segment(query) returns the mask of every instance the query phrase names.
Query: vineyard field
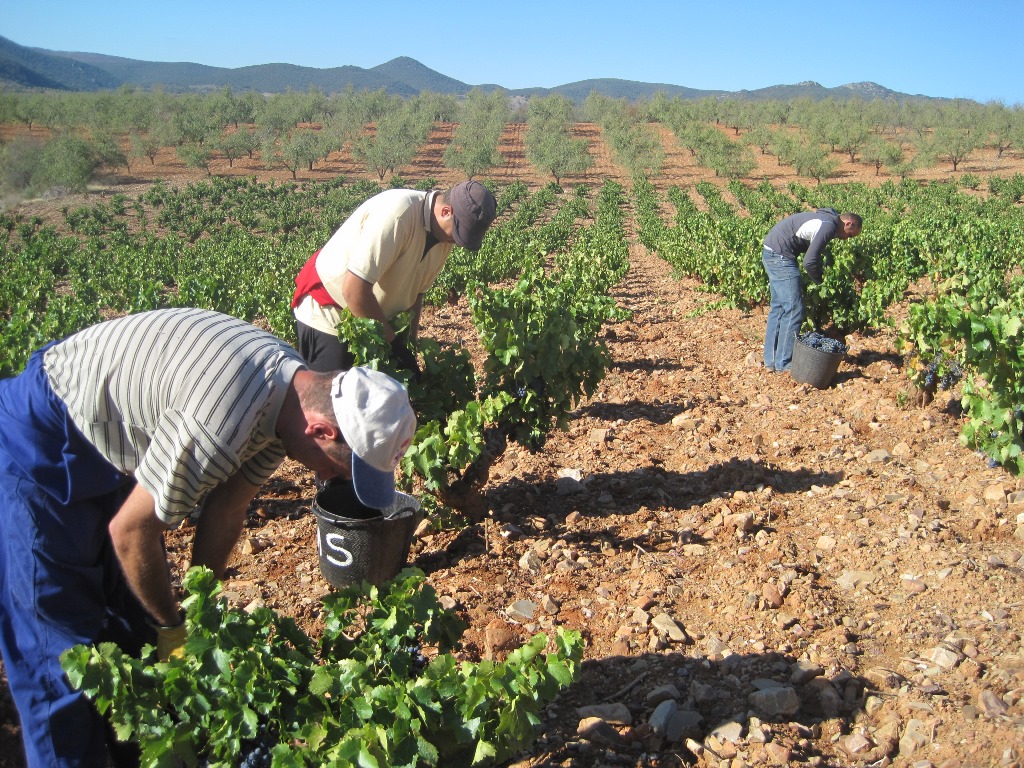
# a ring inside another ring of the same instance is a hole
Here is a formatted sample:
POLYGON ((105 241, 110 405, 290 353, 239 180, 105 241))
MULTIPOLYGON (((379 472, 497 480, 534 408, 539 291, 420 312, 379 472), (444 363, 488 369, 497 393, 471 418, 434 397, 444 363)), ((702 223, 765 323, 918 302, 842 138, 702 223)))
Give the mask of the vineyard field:
MULTIPOLYGON (((936 291, 928 278, 915 279, 884 313, 893 325, 865 324, 845 336, 849 350, 832 386, 818 391, 760 366, 766 307, 746 294, 734 307, 642 244, 633 180, 614 163, 595 125, 579 124, 574 133, 589 140, 596 163, 583 177, 563 179, 566 198, 580 184, 593 196, 607 179, 623 185, 629 271, 608 293, 628 314, 606 323, 598 334, 611 359, 604 377, 536 451, 511 442, 485 480, 482 521, 424 531, 413 543, 410 561, 469 625, 460 654, 466 659, 501 658, 534 635, 560 626, 581 631, 586 644, 581 678, 546 709, 536 744, 503 766, 646 766, 931 766, 935 768, 1024 765, 1024 480, 961 444, 960 387, 938 391, 926 402, 907 402, 911 386, 896 335, 912 304, 936 291), (581 723, 594 705, 618 705, 627 716, 581 735, 581 723), (651 720, 666 698, 691 715, 669 718, 669 734, 651 720)), ((271 607, 314 635, 323 631, 320 604, 331 589, 318 569, 312 475, 288 461, 256 499, 223 587, 234 605, 271 607)), ((159 178, 175 189, 207 179, 166 151, 82 197, 23 203, 18 212, 66 230, 64 209, 145 194, 159 178)), ((740 203, 726 181, 701 168, 665 134, 666 172, 651 183, 668 224, 673 210, 671 187, 679 185, 701 211, 714 210, 713 194, 699 195, 694 185, 711 183, 730 207, 740 203)), ((477 364, 484 357, 467 296, 425 308, 422 335, 466 347, 477 364)), ((921 187, 969 172, 984 179, 1024 172, 1024 153, 979 151, 954 174, 937 167, 915 174, 921 187)), ((483 176, 501 186, 523 181, 532 193, 549 183, 526 164, 522 126, 511 125, 501 140, 506 165, 483 176)), ((432 178, 440 187, 459 180, 440 163, 453 126, 440 125, 412 165, 398 172, 412 183, 432 178)), ((0 678, 0 766, 23 768, 15 713, 0 678)), ((340 155, 299 176, 298 183, 371 179, 350 159, 340 155)), ((813 196, 819 185, 761 156, 757 180, 784 194, 793 181, 813 196)), ((877 189, 889 178, 870 167, 843 162, 833 183, 877 189)), ((212 166, 212 174, 291 183, 288 171, 266 172, 239 159, 232 168, 212 166)), ((187 525, 167 536, 169 557, 179 574, 185 571, 192 532, 187 525)), ((1024 220, 1019 201, 1006 215, 1024 220)))

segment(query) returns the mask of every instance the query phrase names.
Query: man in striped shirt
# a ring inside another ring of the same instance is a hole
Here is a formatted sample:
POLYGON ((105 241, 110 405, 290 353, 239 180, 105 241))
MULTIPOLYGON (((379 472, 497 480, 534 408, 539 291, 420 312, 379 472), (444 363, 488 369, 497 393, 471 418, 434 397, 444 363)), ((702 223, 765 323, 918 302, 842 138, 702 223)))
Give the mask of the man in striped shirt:
POLYGON ((208 566, 221 578, 254 496, 287 455, 325 479, 340 476, 351 480, 361 503, 383 509, 394 499, 394 470, 415 432, 415 418, 403 386, 383 374, 359 367, 345 372, 313 372, 290 345, 247 323, 222 314, 194 309, 169 309, 129 316, 95 325, 34 353, 20 376, 0 382, 0 650, 21 721, 29 766, 106 765, 108 745, 103 722, 82 695, 70 689, 59 664, 59 653, 76 644, 112 640, 136 655, 145 642, 156 642, 161 658, 180 653, 186 637, 163 547, 163 535, 202 505, 194 537, 191 564, 208 566))

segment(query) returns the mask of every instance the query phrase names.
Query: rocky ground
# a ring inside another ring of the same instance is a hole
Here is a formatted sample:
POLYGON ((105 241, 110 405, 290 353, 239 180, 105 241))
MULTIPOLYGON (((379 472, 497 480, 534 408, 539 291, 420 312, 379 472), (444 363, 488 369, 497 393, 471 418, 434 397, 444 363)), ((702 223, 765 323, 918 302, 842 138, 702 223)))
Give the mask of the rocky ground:
MULTIPOLYGON (((409 555, 444 599, 470 623, 462 653, 468 658, 500 656, 534 633, 561 625, 581 630, 587 642, 582 678, 547 709, 534 749, 507 766, 905 766, 941 768, 1024 765, 1024 484, 958 444, 961 421, 955 392, 942 393, 926 407, 901 407, 906 382, 890 331, 849 338, 850 350, 830 388, 817 389, 759 367, 765 311, 701 310, 713 297, 671 277, 668 265, 637 247, 631 254, 632 270, 615 295, 634 315, 605 332, 614 363, 597 391, 538 454, 511 446, 495 465, 485 488, 487 516, 477 525, 421 530, 409 555)), ((330 590, 318 567, 312 478, 297 465, 287 463, 256 501, 225 587, 240 606, 262 601, 317 633, 319 600, 330 590)), ((473 338, 464 301, 426 313, 423 333, 440 339, 473 338)), ((0 740, 0 764, 21 768, 10 701, 0 700, 0 717, 9 720, 0 740)), ((170 555, 178 568, 186 564, 191 531, 185 528, 169 536, 170 555)))
MULTIPOLYGON (((493 469, 486 490, 488 517, 477 526, 420 533, 410 557, 447 602, 467 618, 466 657, 497 656, 556 624, 580 629, 588 642, 583 677, 550 708, 534 752, 512 766, 845 765, 971 766, 1016 765, 1024 754, 1024 655, 1021 588, 1024 563, 1024 485, 958 444, 957 400, 948 394, 924 408, 899 408, 905 379, 889 333, 851 338, 851 349, 832 386, 822 391, 759 367, 763 312, 698 312, 708 296, 672 279, 664 263, 638 251, 618 298, 635 316, 607 331, 614 363, 598 392, 575 413, 569 431, 556 433, 539 454, 511 447, 493 469)), ((317 632, 318 601, 329 589, 318 568, 309 477, 290 466, 254 512, 228 587, 241 605, 257 599, 300 619, 310 632, 317 632)), ((439 337, 468 332, 462 308, 438 309, 425 324, 439 337)), ((173 537, 178 560, 187 556, 188 531, 173 537)))

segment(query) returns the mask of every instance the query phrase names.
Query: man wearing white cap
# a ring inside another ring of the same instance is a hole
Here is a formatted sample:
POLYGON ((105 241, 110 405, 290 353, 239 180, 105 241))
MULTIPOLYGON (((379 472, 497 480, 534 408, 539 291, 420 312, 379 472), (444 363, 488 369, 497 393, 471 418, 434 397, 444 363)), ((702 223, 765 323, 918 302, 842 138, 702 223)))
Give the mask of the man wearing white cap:
POLYGON ((386 190, 364 201, 321 248, 311 256, 297 276, 292 304, 298 338, 297 347, 311 369, 319 371, 347 369, 354 363, 350 350, 338 339, 336 328, 346 307, 354 316, 380 320, 398 366, 412 370, 419 369, 414 354, 396 335, 391 322, 399 313, 410 312, 409 343, 416 339, 423 296, 442 270, 455 244, 476 252, 496 215, 496 202, 492 193, 478 181, 465 181, 446 191, 386 190))
POLYGON ((345 372, 313 372, 290 345, 246 322, 210 311, 170 308, 102 322, 35 352, 21 375, 0 382, 0 650, 20 718, 29 766, 105 765, 108 755, 119 764, 118 746, 108 742, 103 721, 85 697, 69 687, 59 663, 60 653, 74 645, 113 641, 133 655, 147 642, 156 642, 161 658, 182 653, 186 635, 163 547, 163 532, 178 525, 201 505, 190 564, 208 566, 221 578, 254 496, 287 455, 304 464, 324 480, 338 476, 351 480, 361 503, 383 509, 395 498, 394 473, 416 430, 415 418, 403 385, 381 373, 358 367, 345 372))

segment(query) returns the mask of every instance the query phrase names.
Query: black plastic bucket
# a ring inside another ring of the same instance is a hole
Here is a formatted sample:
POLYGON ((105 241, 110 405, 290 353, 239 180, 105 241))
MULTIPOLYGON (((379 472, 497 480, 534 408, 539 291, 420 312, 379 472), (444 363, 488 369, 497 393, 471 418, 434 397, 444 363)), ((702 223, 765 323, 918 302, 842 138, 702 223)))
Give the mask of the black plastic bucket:
POLYGON ((814 348, 802 340, 797 336, 790 371, 791 376, 795 381, 809 384, 817 388, 822 389, 829 387, 844 357, 844 353, 840 352, 833 353, 814 348))
POLYGON ((414 497, 398 492, 394 505, 384 510, 372 509, 361 504, 356 497, 351 482, 336 484, 330 484, 318 493, 313 501, 312 508, 318 522, 318 555, 321 572, 331 585, 338 588, 358 584, 365 581, 378 586, 395 577, 406 563, 414 531, 421 518, 421 506, 414 497))

